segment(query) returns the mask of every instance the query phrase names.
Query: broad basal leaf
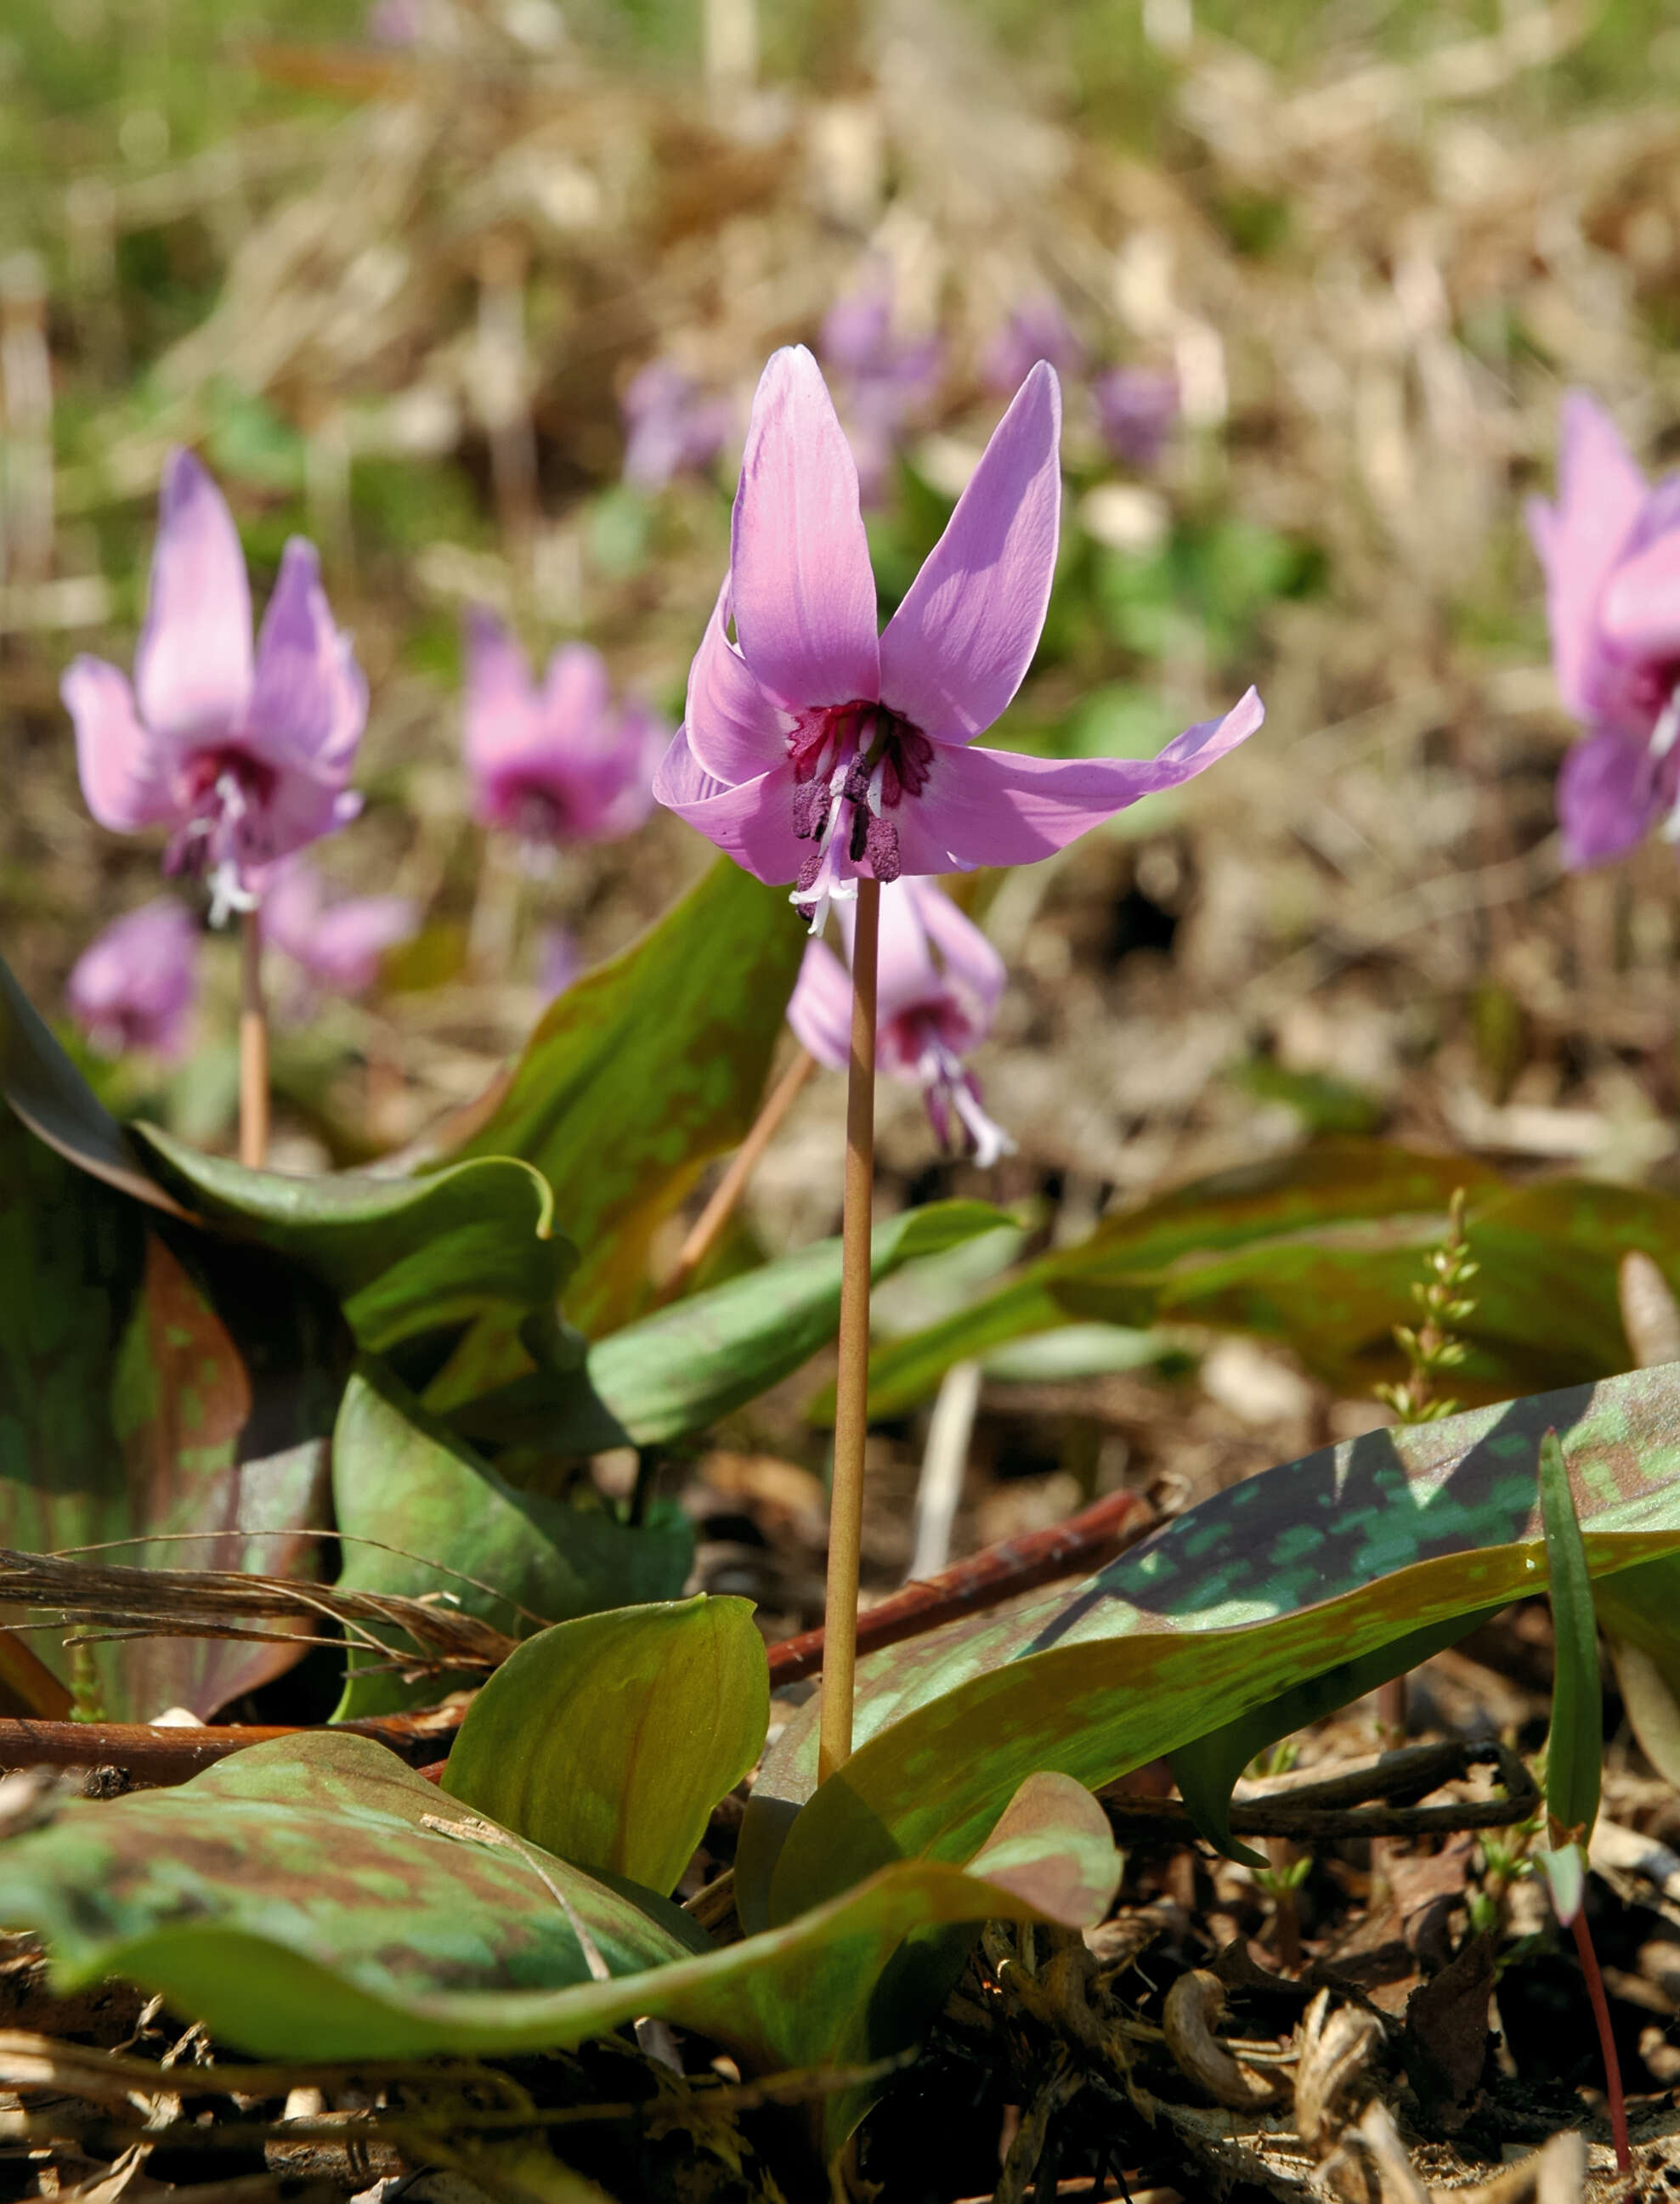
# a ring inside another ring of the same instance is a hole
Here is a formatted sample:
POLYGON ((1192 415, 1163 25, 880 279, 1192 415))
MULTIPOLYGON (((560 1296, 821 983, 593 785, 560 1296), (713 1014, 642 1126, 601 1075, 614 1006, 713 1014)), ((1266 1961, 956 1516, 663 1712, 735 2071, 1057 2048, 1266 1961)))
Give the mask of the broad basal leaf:
MULTIPOLYGON (((582 1508, 519 1490, 505 1482, 465 1443, 433 1419, 377 1364, 365 1360, 347 1385, 333 1438, 333 1494, 336 1521, 345 1538, 341 1584, 359 1590, 447 1599, 517 1638, 548 1623, 641 1601, 668 1599, 680 1591, 693 1555, 693 1527, 674 1503, 656 1503, 645 1523, 632 1527, 603 1508, 582 1508)), ((339 1718, 359 1717, 434 1701, 448 1689, 483 1680, 478 1674, 424 1675, 411 1681, 353 1651, 339 1718)))
POLYGON ((62 1979, 81 1982, 116 1972, 169 1996, 176 2011, 204 2018, 226 2040, 271 2056, 335 2059, 402 2055, 443 2047, 450 2030, 419 2007, 441 1990, 469 2011, 487 1994, 549 1991, 592 1979, 575 1927, 579 1921, 611 1974, 621 1976, 687 1957, 696 1939, 680 1916, 656 1920, 628 1899, 520 1840, 487 1843, 472 1834, 479 1819, 368 1739, 313 1732, 249 1748, 177 1789, 136 1795, 110 1808, 72 1807, 49 1828, 0 1846, 0 1919, 43 1935, 62 1979))
POLYGON ((419 1182, 363 1173, 297 1176, 251 1170, 228 1160, 207 1156, 152 1127, 120 1128, 99 1104, 0 962, 0 1093, 38 1137, 81 1170, 154 1210, 203 1221, 222 1232, 299 1261, 335 1293, 362 1346, 381 1352, 418 1333, 444 1329, 494 1312, 517 1324, 531 1311, 550 1308, 573 1263, 575 1251, 555 1232, 547 1183, 529 1164, 496 1157, 419 1182))
MULTIPOLYGON (((1062 1326, 1072 1315, 1145 1327, 1176 1307, 1175 1291, 1193 1295, 1205 1267, 1222 1255, 1252 1249, 1262 1274, 1267 1259, 1296 1260, 1295 1250, 1315 1234, 1374 1224, 1380 1252, 1398 1253, 1399 1303, 1386 1322, 1404 1321, 1412 1310, 1408 1282, 1419 1274, 1419 1253, 1442 1237, 1449 1198, 1459 1185, 1477 1194, 1505 1190, 1495 1173, 1469 1158, 1422 1156, 1374 1141, 1335 1140, 1191 1183, 1103 1222, 1086 1242, 1042 1257, 965 1309, 878 1349, 870 1360, 870 1412, 882 1416, 898 1414, 934 1392, 947 1367, 1019 1337, 1062 1326)), ((1234 1312, 1229 1300, 1219 1308, 1186 1309, 1199 1320, 1267 1327, 1265 1309, 1234 1312)))
POLYGON ((549 1009, 508 1078, 441 1137, 440 1156, 519 1156, 537 1165, 554 1191, 558 1223, 583 1253, 567 1299, 569 1313, 593 1336, 624 1322, 645 1300, 648 1247, 658 1223, 677 1206, 708 1159, 738 1145, 753 1121, 803 951, 804 937, 781 889, 766 887, 721 856, 702 881, 635 945, 570 986, 549 1009))
POLYGON ((553 1230, 553 1206, 546 1182, 529 1164, 508 1158, 485 1158, 418 1181, 355 1171, 306 1177, 252 1170, 230 1160, 206 1156, 151 1126, 133 1128, 163 1184, 197 1215, 282 1253, 311 1268, 338 1295, 360 1346, 381 1353, 415 1334, 459 1325, 493 1310, 514 1315, 552 1304, 576 1259, 573 1246, 553 1230))
MULTIPOLYGON (((1095 1803, 1057 1779, 1031 1783, 967 1869, 927 1861, 903 1862, 783 1928, 716 1950, 692 1951, 700 1932, 656 1897, 639 1906, 519 1838, 493 1842, 494 1828, 367 1739, 316 1733, 249 1749, 180 1788, 70 1809, 54 1826, 0 1846, 0 1921, 43 1937, 62 1988, 116 1976, 157 1994, 221 2039, 258 2055, 321 2060, 565 2048, 648 2014, 703 2032, 758 2071, 865 2063, 914 2041, 943 2000, 962 1952, 923 1941, 944 1924, 1044 1917, 1081 1927, 1105 1911, 1120 1868, 1095 1803), (592 1982, 575 1931, 580 1923, 613 1977, 592 1982)), ((831 2148, 864 2107, 856 2096, 825 2108, 831 2148)))
POLYGON ((472 1704, 442 1778, 451 1795, 587 1870, 623 1878, 663 1893, 674 1889, 704 1832, 712 1807, 752 1768, 763 1746, 769 1715, 769 1666, 748 1600, 699 1595, 687 1601, 645 1605, 563 1623, 531 1639, 491 1676, 472 1704))
MULTIPOLYGON (((299 1533, 325 1520, 325 1441, 347 1349, 331 1302, 308 1278, 260 1250, 229 1251, 66 1162, 0 1105, 0 1544, 40 1552, 122 1540, 119 1558, 130 1563, 309 1573, 316 1548, 299 1533)), ((207 1717, 228 1700, 288 1667, 300 1649, 257 1642, 157 1637, 101 1646, 94 1651, 108 1715, 145 1720, 176 1703, 207 1717)), ((57 1634, 48 1630, 33 1642, 62 1676, 67 1670, 57 1634)))
MULTIPOLYGON (((664 1443, 706 1427, 786 1377, 834 1338, 838 1324, 842 1243, 834 1238, 814 1244, 708 1291, 692 1295, 597 1342, 589 1351, 588 1371, 596 1392, 636 1443, 664 1443)), ((997 1210, 977 1201, 950 1201, 905 1212, 876 1229, 872 1241, 872 1275, 877 1282, 906 1262, 939 1253, 1009 1222, 997 1210)))
POLYGON ((1456 1187, 1467 1188, 1469 1250, 1479 1265, 1473 1312, 1458 1326, 1470 1354, 1452 1373, 1453 1390, 1471 1400, 1496 1400, 1552 1383, 1588 1381, 1625 1367, 1630 1360, 1616 1294, 1618 1264, 1630 1248, 1646 1252, 1680 1284, 1680 1203, 1666 1196, 1592 1182, 1563 1181, 1514 1189, 1472 1158, 1421 1155, 1377 1141, 1340 1138, 1187 1186, 1141 1208, 1106 1220, 1086 1243, 1048 1253, 965 1309, 876 1351, 870 1372, 872 1413, 894 1415, 930 1393, 950 1363, 1076 1318, 1131 1327, 1174 1320, 1250 1333, 1285 1342, 1326 1383, 1355 1394, 1404 1374, 1392 1330, 1416 1316, 1410 1289, 1446 1230, 1447 1201, 1456 1187))
POLYGON ((744 1920, 760 1905, 782 1919, 896 1857, 962 1857, 1030 1766, 1060 1769, 1092 1788, 1272 1704, 1279 1735, 1292 1726, 1291 1695, 1390 1651, 1389 1674, 1409 1664, 1417 1635, 1504 1603, 1547 1580, 1535 1477, 1540 1437, 1550 1425, 1560 1432, 1592 1570, 1603 1574, 1680 1551, 1680 1368, 1647 1372, 1409 1429, 1376 1431, 1230 1487, 1082 1584, 1058 1588, 1007 1617, 960 1623, 870 1657, 859 1668, 858 1751, 787 1826, 814 1778, 815 1701, 795 1715, 757 1784, 737 1864, 744 1920))

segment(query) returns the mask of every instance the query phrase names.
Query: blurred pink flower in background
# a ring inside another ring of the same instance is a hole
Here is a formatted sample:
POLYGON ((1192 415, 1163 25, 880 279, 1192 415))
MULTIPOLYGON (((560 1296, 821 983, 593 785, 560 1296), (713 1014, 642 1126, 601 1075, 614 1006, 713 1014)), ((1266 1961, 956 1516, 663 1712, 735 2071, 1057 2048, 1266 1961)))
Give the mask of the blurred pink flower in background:
POLYGON ((1180 396, 1177 378, 1170 374, 1134 367, 1120 367, 1110 370, 1094 381, 1091 392, 1100 431, 1113 454, 1125 464, 1143 471, 1158 464, 1179 413, 1180 396))
POLYGON ((152 901, 110 925, 80 956, 68 978, 66 998, 74 1020, 94 1046, 110 1056, 140 1048, 172 1059, 185 1054, 191 1011, 197 991, 199 929, 190 914, 175 900, 165 898, 152 901))
POLYGON ((1064 376, 1080 374, 1085 363, 1085 349, 1055 296, 1046 290, 1018 304, 986 348, 981 364, 981 376, 989 388, 1004 394, 1012 394, 1039 360, 1045 360, 1064 376))
MULTIPOLYGON (((886 1075, 920 1087, 935 1132, 944 1146, 965 1146, 983 1169, 1014 1150, 1015 1142, 985 1115, 978 1084, 960 1059, 988 1034, 1006 981, 1005 966, 994 946, 947 896, 929 881, 911 878, 882 890, 877 1003, 877 1061, 886 1075)), ((809 943, 787 1017, 801 1044, 827 1069, 845 1071, 850 1060, 852 981, 834 952, 819 939, 809 943)), ((843 905, 838 914, 849 960, 856 913, 843 905)))
POLYGON ((943 347, 936 335, 912 341, 894 333, 893 290, 889 274, 882 268, 831 307, 822 326, 818 347, 849 424, 863 504, 873 507, 883 497, 895 453, 905 431, 936 394, 943 368, 943 347))
POLYGON ((366 16, 367 33, 375 44, 399 49, 413 46, 421 39, 426 27, 427 12, 424 0, 377 0, 366 16))
POLYGON ((419 926, 420 910, 412 899, 397 895, 328 897, 325 884, 312 865, 299 860, 285 866, 263 885, 262 925, 264 939, 287 955, 317 986, 343 995, 359 994, 375 984, 385 951, 413 936, 419 926))
POLYGON ((1680 837, 1680 473, 1648 486, 1607 414, 1586 394, 1574 391, 1564 401, 1557 505, 1535 497, 1528 507, 1529 531, 1546 572, 1554 672, 1564 706, 1588 731, 1564 761, 1557 786, 1566 864, 1576 869, 1620 856, 1656 826, 1671 841, 1680 837))
POLYGON ((191 453, 173 451, 165 466, 145 623, 134 654, 134 688, 117 668, 93 656, 78 655, 64 674, 60 690, 74 724, 81 788, 94 818, 110 831, 128 834, 155 826, 173 829, 164 868, 209 879, 214 921, 254 902, 252 874, 347 822, 359 812, 361 799, 346 786, 366 714, 366 692, 349 639, 332 625, 314 548, 300 538, 288 540, 252 659, 250 590, 239 538, 222 495, 191 453))
POLYGON ((876 591, 852 456, 814 358, 803 347, 776 353, 758 384, 734 509, 731 567, 690 674, 686 716, 657 772, 656 795, 762 881, 795 883, 793 898, 818 932, 829 900, 855 897, 857 881, 1035 862, 1137 799, 1196 775, 1260 726, 1264 712, 1252 689, 1223 719, 1189 728, 1153 760, 1041 758, 973 746, 1012 700, 1038 645, 1055 564, 1060 498, 1059 388, 1049 366, 1035 367, 992 437, 947 527, 884 631, 877 635, 876 591))
POLYGON ((479 608, 468 616, 465 749, 475 815, 484 825, 506 829, 535 849, 622 838, 643 824, 653 809, 652 772, 669 736, 668 726, 634 699, 614 705, 604 660, 591 645, 572 642, 554 651, 539 692, 522 649, 496 617, 479 608))
POLYGON ((732 416, 728 400, 707 392, 698 381, 674 362, 662 358, 650 361, 638 370, 625 391, 620 406, 626 430, 623 480, 649 492, 660 489, 680 474, 703 472, 717 456, 731 433, 732 416))
POLYGON ((535 983, 539 994, 546 1001, 551 1001, 568 989, 582 971, 582 957, 575 938, 566 927, 549 924, 540 928, 537 935, 535 983))

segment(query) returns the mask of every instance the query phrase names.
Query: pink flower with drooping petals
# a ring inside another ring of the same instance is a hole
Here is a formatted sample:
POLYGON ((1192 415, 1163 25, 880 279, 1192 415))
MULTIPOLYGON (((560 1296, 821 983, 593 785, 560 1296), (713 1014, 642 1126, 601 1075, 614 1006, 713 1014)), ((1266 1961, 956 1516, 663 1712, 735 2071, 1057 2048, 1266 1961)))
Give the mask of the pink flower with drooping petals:
POLYGON ((347 996, 363 992, 375 983, 384 953, 413 936, 419 925, 419 909, 411 898, 396 895, 329 898, 320 875, 306 862, 294 861, 262 884, 262 928, 264 939, 288 956, 314 985, 347 996))
MULTIPOLYGON (((926 880, 906 878, 883 889, 881 907, 877 1004, 877 1062, 887 1075, 920 1087, 935 1133, 944 1146, 965 1146, 983 1169, 1014 1150, 1015 1142, 984 1114, 977 1081, 961 1061, 989 1032, 1006 981, 1005 966, 994 946, 948 897, 926 880)), ((794 1034, 812 1056, 830 1069, 845 1070, 850 1059, 852 985, 847 973, 824 942, 810 942, 787 1015, 794 1034)), ((843 905, 838 913, 849 963, 856 913, 843 905)))
POLYGON ((1226 754, 1261 725, 1264 712, 1253 689, 1222 719, 1189 728, 1152 761, 1042 758, 978 748, 973 742, 1011 702, 1038 644, 1055 563, 1060 498, 1059 384, 1048 364, 1035 367, 994 433, 942 535, 883 633, 876 634, 875 589, 852 456, 814 358, 803 347, 776 353, 759 382, 734 509, 731 568, 690 674, 686 716, 658 770, 656 795, 765 883, 790 882, 817 932, 830 898, 855 896, 856 882, 1034 862, 1142 797, 1184 782, 1226 754))
POLYGON ((1085 347, 1068 321, 1060 303, 1051 292, 1043 291, 1018 303, 985 349, 981 365, 981 376, 990 389, 1005 394, 1015 392, 1039 359, 1046 360, 1062 375, 1078 375, 1085 363, 1085 347))
POLYGON ((696 379, 669 359, 651 360, 638 371, 625 392, 620 406, 627 435, 621 472, 624 481, 645 490, 658 490, 680 474, 703 472, 716 458, 731 432, 732 417, 728 401, 707 393, 696 379))
POLYGON ((111 1056, 140 1048, 174 1059, 185 1054, 191 1010, 197 990, 199 932, 188 911, 169 898, 159 898, 119 919, 104 931, 79 958, 67 982, 67 998, 73 1016, 96 1048, 111 1056))
POLYGON ((474 815, 483 824, 511 831, 533 849, 623 838, 643 824, 653 808, 653 768, 668 738, 668 726, 633 699, 613 705, 606 665, 598 652, 582 642, 565 644, 552 654, 540 693, 535 687, 524 652, 502 624, 486 610, 476 609, 468 621, 465 757, 473 787, 474 815))
POLYGON ((894 332, 892 279, 883 266, 830 309, 823 322, 819 347, 834 375, 835 388, 850 424, 862 503, 871 507, 882 501, 895 453, 911 420, 927 406, 937 389, 943 367, 943 348, 937 336, 906 340, 894 332))
POLYGON ((251 874, 341 826, 361 809, 347 784, 366 714, 366 693, 349 638, 332 625, 314 548, 300 538, 288 540, 252 658, 251 603, 245 561, 229 512, 211 477, 190 452, 175 450, 165 465, 146 620, 135 651, 134 690, 119 669, 87 655, 74 660, 60 687, 74 724, 80 776, 87 806, 102 826, 125 834, 158 826, 173 830, 164 868, 210 879, 213 921, 254 902, 251 874))
POLYGON ((1566 863, 1575 870, 1618 857, 1659 825, 1665 838, 1680 842, 1680 473, 1648 486, 1607 414, 1585 393, 1573 392, 1564 400, 1557 506, 1535 497, 1526 511, 1531 537, 1546 572, 1554 672, 1565 708, 1589 730, 1566 755, 1557 785, 1566 863))
POLYGON ((1114 457, 1141 471, 1151 469, 1159 462, 1180 410, 1180 389, 1175 376, 1135 367, 1113 368, 1094 382, 1091 394, 1100 430, 1114 457))

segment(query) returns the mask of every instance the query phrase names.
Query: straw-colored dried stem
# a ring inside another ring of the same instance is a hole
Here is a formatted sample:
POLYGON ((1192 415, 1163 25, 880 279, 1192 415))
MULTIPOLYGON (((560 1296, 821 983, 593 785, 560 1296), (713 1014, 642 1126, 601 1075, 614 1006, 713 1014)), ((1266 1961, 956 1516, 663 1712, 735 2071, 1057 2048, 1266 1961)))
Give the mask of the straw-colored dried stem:
POLYGON ((660 1301, 668 1302, 682 1294, 710 1253, 733 1215, 759 1161, 815 1069, 815 1059, 801 1047, 764 1103, 755 1121, 684 1241, 673 1271, 660 1291, 660 1301))
POLYGON ((240 913, 241 986, 240 1027, 240 1161, 248 1168, 261 1169, 265 1166, 269 1143, 270 1116, 269 1032, 261 971, 262 945, 260 912, 253 907, 240 913))
POLYGON ((840 1312, 819 1745, 819 1781, 834 1774, 851 1755, 867 1415, 874 1141, 874 1107, 880 891, 878 882, 859 880, 852 952, 853 1010, 848 1086, 840 1312))

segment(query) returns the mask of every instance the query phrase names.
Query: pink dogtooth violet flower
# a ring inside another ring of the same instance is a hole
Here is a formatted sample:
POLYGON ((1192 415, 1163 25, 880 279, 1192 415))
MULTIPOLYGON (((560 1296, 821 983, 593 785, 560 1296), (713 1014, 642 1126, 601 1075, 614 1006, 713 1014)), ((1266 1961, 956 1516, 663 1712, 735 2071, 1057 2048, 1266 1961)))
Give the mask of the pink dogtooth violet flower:
MULTIPOLYGON (((966 1146, 982 1168, 988 1168, 1016 1145, 983 1111, 979 1085, 961 1059, 989 1033, 1006 981, 1005 965, 991 943, 944 892, 924 880, 911 877, 882 889, 877 1002, 877 1061, 887 1075, 920 1087, 931 1123, 942 1146, 966 1146)), ((852 985, 839 960, 823 942, 810 941, 787 1016, 797 1039, 819 1063, 834 1070, 846 1070, 850 1057, 852 985)), ((843 906, 837 914, 850 961, 855 912, 843 906)))
POLYGON ((831 307, 822 325, 820 348, 851 425, 863 504, 872 507, 882 501, 895 452, 912 420, 926 409, 937 390, 943 369, 944 349, 937 335, 908 340, 894 331, 891 274, 882 266, 831 307))
POLYGON ((305 860, 293 860, 262 884, 262 930, 264 939, 283 952, 315 986, 344 995, 359 994, 374 985, 384 952, 415 935, 421 915, 413 899, 396 895, 329 897, 322 877, 305 860))
POLYGON ((1110 370, 1094 382, 1091 393, 1099 429, 1112 453, 1124 463, 1143 471, 1158 464, 1180 411, 1180 391, 1176 376, 1136 367, 1120 367, 1110 370))
POLYGON ((591 645, 574 641, 552 654, 540 692, 534 684, 524 651, 499 619, 484 609, 474 609, 467 625, 465 753, 478 820, 519 836, 535 862, 560 845, 620 839, 639 828, 651 812, 653 769, 668 738, 668 726, 632 699, 614 706, 604 661, 591 645))
POLYGON ((82 954, 70 973, 66 994, 73 1017, 95 1047, 110 1056, 140 1048, 175 1059, 186 1052, 190 1017, 198 985, 199 931, 188 911, 167 897, 147 904, 110 925, 82 954))
POLYGON ((1586 394, 1574 391, 1564 401, 1557 505, 1535 497, 1527 509, 1530 536, 1545 571, 1554 672, 1564 707, 1588 731, 1565 757, 1558 782, 1558 803, 1566 862, 1572 870, 1606 862, 1631 849, 1654 826, 1673 843, 1680 838, 1680 472, 1648 486, 1607 414, 1586 394))
POLYGON ((1020 300, 987 346, 981 361, 981 375, 988 388, 1002 394, 1013 394, 1039 359, 1046 360, 1061 374, 1077 376, 1085 363, 1085 347, 1068 321, 1060 303, 1051 292, 1043 291, 1020 300))
POLYGON ((255 904, 252 874, 341 826, 359 813, 361 799, 347 785, 366 715, 367 696, 349 638, 333 625, 313 547, 298 537, 288 540, 252 657, 250 591, 241 548, 225 501, 195 456, 177 448, 165 464, 145 623, 135 650, 134 689, 119 669, 86 654, 66 671, 60 690, 74 725, 80 780, 91 813, 108 830, 126 834, 160 826, 172 830, 164 869, 208 878, 214 922, 255 904))
POLYGON ((656 358, 641 367, 626 389, 620 404, 626 435, 621 475, 626 483, 649 492, 660 490, 678 475, 703 472, 719 454, 733 427, 729 401, 708 394, 697 380, 670 359, 656 358))
POLYGON ((858 882, 1030 862, 1050 854, 1141 797, 1184 782, 1227 753, 1261 724, 1263 709, 1252 688, 1223 719, 1190 727, 1152 761, 1042 758, 980 748, 974 742, 1012 701, 1038 644, 1055 564, 1060 499, 1059 383, 1047 364, 1033 369, 993 435, 944 532, 883 632, 877 635, 876 595, 852 458, 814 358, 798 347, 775 353, 758 384, 733 512, 731 566, 690 673, 686 714, 656 776, 656 795, 763 882, 793 883, 792 899, 819 933, 829 901, 855 898, 858 882))

